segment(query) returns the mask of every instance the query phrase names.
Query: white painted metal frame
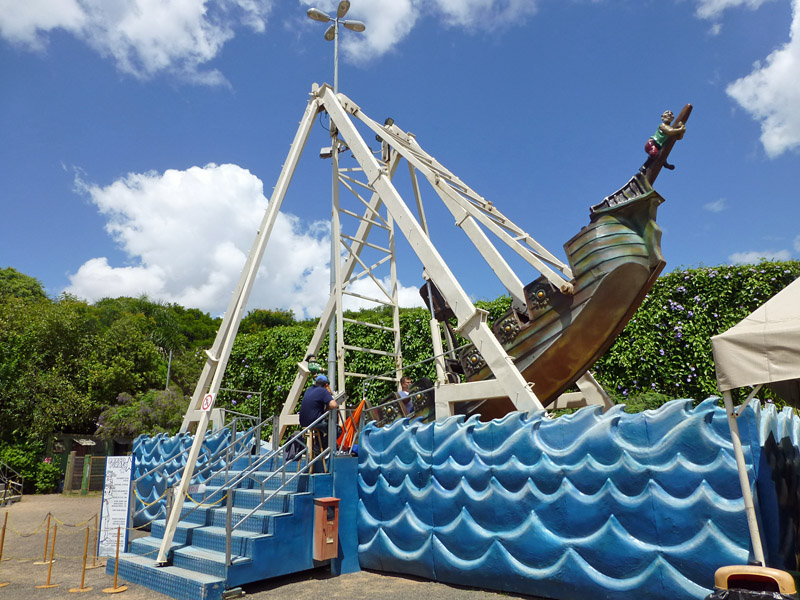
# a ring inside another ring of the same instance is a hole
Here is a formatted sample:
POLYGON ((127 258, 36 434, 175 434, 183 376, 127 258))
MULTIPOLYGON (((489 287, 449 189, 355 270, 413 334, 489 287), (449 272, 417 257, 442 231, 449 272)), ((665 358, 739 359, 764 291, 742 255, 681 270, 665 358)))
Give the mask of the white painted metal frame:
MULTIPOLYGON (((518 410, 543 409, 541 404, 486 323, 487 313, 475 307, 446 264, 426 232, 414 216, 392 183, 387 167, 377 161, 350 119, 351 114, 365 123, 383 140, 410 162, 419 161, 418 171, 428 168, 412 151, 409 145, 397 144, 399 139, 386 133, 392 126, 384 128, 362 114, 358 106, 343 95, 336 95, 327 86, 320 89, 323 108, 328 112, 347 146, 363 169, 370 187, 378 193, 398 227, 403 234, 457 317, 457 331, 472 341, 480 351, 497 380, 495 386, 503 390, 503 396, 508 397, 518 410)), ((439 180, 443 175, 451 179, 469 193, 468 189, 441 167, 439 180)), ((547 271, 539 255, 526 258, 539 264, 547 271)), ((426 174, 429 181, 434 180, 434 173, 426 174)), ((483 201, 474 194, 474 202, 483 201)), ((559 284, 563 284, 565 279, 558 277, 559 284)), ((554 263, 560 264, 553 256, 554 263)))
MULTIPOLYGON (((345 377, 359 374, 344 372, 345 350, 366 350, 345 344, 342 298, 351 282, 369 276, 386 297, 386 303, 393 306, 394 355, 397 381, 402 372, 397 295, 395 240, 397 228, 404 235, 457 318, 457 331, 476 345, 496 379, 490 382, 446 385, 440 327, 434 318, 430 322, 437 362, 437 418, 452 414, 455 403, 473 399, 508 397, 518 410, 544 409, 487 324, 487 313, 475 307, 430 240, 416 172, 421 172, 514 299, 517 308, 525 307, 522 283, 485 234, 481 225, 498 237, 565 293, 571 291, 569 268, 423 150, 413 137, 393 125, 381 126, 363 114, 358 106, 343 95, 335 94, 329 86, 315 86, 259 230, 199 380, 180 431, 188 431, 192 422, 198 425, 156 562, 164 565, 212 412, 200 409, 203 397, 217 395, 238 327, 275 221, 318 112, 325 110, 330 115, 332 132, 338 132, 361 168, 340 171, 338 163, 339 136, 332 138, 333 180, 332 240, 338 251, 332 262, 334 288, 308 347, 308 353, 318 355, 326 331, 336 320, 336 376, 343 391, 345 377), (401 157, 408 161, 419 222, 391 182, 401 157), (376 159, 351 120, 356 117, 381 139, 383 162, 376 159), (340 182, 366 207, 363 216, 340 206, 339 189, 340 182), (360 220, 355 236, 342 235, 340 215, 348 215, 360 220), (359 257, 366 247, 385 251, 388 257, 369 265, 359 257), (366 240, 375 226, 388 232, 388 247, 381 247, 366 240), (388 291, 373 271, 388 262, 391 285, 388 291), (369 201, 364 200, 354 187, 360 186, 372 192, 369 201), (362 171, 366 184, 351 176, 354 171, 362 171), (342 247, 347 251, 344 265, 339 259, 342 247), (382 206, 387 210, 385 219, 379 212, 382 206), (363 269, 354 275, 356 265, 363 269)), ((280 416, 279 439, 287 426, 299 422, 295 410, 309 372, 302 361, 280 416)), ((375 324, 361 323, 368 326, 386 327, 375 324)))
POLYGON ((755 397, 763 385, 756 385, 744 402, 735 410, 734 406, 731 391, 727 390, 722 392, 729 425, 740 484, 743 496, 751 541, 755 560, 761 563, 761 567, 766 565, 751 488, 747 471, 737 420, 747 406, 755 397))
POLYGON ((156 561, 160 564, 166 564, 167 554, 179 521, 185 495, 188 490, 209 422, 211 410, 201 410, 202 399, 209 393, 216 399, 239 325, 241 321, 257 272, 282 203, 320 106, 319 100, 313 96, 308 104, 291 147, 241 275, 211 350, 207 352, 207 360, 194 392, 192 400, 181 427, 182 432, 188 431, 190 424, 195 421, 197 425, 184 471, 167 524, 156 561))

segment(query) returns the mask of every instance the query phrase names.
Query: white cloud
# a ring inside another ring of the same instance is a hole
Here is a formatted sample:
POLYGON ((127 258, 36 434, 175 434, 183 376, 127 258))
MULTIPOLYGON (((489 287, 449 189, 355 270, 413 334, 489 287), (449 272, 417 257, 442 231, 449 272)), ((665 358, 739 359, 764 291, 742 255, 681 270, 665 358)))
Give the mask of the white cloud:
POLYGON ((763 259, 781 261, 791 260, 791 256, 790 252, 786 250, 781 250, 777 251, 773 250, 765 250, 763 251, 751 251, 735 253, 729 256, 729 262, 737 264, 752 264, 760 262, 763 259))
POLYGON ((800 252, 800 235, 799 235, 795 238, 794 243, 794 249, 798 252, 800 252))
POLYGON ((55 29, 62 29, 82 40, 103 56, 112 57, 120 70, 140 78, 146 78, 163 71, 177 73, 194 82, 214 84, 225 80, 216 70, 201 70, 202 66, 217 55, 225 43, 233 37, 235 27, 242 25, 260 33, 264 30, 273 0, 24 0, 0 0, 0 35, 10 41, 36 50, 46 47, 47 34, 55 29))
POLYGON ((697 0, 698 7, 696 13, 700 18, 709 19, 716 19, 720 17, 725 10, 744 6, 754 10, 760 7, 766 0, 697 0))
POLYGON ((446 22, 452 25, 472 28, 478 26, 485 28, 496 28, 516 23, 536 12, 538 2, 534 0, 433 0, 433 4, 445 17, 446 22))
POLYGON ((768 156, 775 157, 786 151, 800 147, 800 113, 797 109, 800 104, 800 0, 793 0, 793 17, 790 32, 790 41, 770 54, 763 64, 756 64, 753 71, 748 75, 730 84, 726 92, 755 118, 760 121, 762 130, 761 141, 768 156))
MULTIPOLYGON (((87 195, 107 220, 106 229, 129 259, 126 266, 112 266, 104 256, 85 262, 70 279, 71 284, 65 291, 91 301, 106 297, 147 295, 152 298, 198 308, 215 315, 224 314, 269 201, 264 197, 262 181, 237 165, 210 165, 179 171, 170 169, 164 173, 130 174, 105 187, 76 180, 78 189, 87 195)), ((274 227, 250 298, 249 307, 292 309, 299 318, 319 316, 328 300, 330 239, 328 222, 318 222, 309 227, 296 216, 281 213, 274 227)), ((416 289, 400 287, 401 305, 422 305, 416 289)), ((380 297, 368 284, 361 284, 360 290, 365 296, 380 297)), ((352 303, 345 308, 360 308, 364 303, 352 303)))
POLYGON ((727 207, 727 201, 723 198, 719 198, 721 199, 704 204, 703 208, 708 211, 714 213, 718 213, 724 211, 727 207))

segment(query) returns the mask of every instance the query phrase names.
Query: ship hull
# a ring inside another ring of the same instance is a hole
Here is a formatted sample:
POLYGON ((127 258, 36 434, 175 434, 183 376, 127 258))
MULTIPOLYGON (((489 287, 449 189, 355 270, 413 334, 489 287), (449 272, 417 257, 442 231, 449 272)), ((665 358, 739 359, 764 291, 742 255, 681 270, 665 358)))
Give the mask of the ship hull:
MULTIPOLYGON (((564 294, 542 277, 525 287, 527 314, 511 309, 494 323, 493 330, 527 381, 534 383, 533 390, 544 406, 551 404, 595 363, 607 351, 641 303, 666 264, 660 249, 661 232, 656 223, 656 212, 663 199, 642 178, 633 178, 634 193, 623 194, 624 188, 594 208, 591 223, 564 245, 573 275, 573 294, 564 294)), ((467 347, 459 357, 468 382, 491 378, 491 372, 475 349, 467 347)), ((514 409, 510 401, 501 399, 480 406, 482 418, 496 418, 514 409)))

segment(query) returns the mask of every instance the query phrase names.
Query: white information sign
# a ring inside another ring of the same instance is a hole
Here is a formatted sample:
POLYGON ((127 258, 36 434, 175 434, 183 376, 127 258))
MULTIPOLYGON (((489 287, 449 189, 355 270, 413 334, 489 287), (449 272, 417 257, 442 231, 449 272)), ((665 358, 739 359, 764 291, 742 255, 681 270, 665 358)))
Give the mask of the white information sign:
POLYGON ((133 468, 133 456, 114 456, 107 458, 106 463, 105 482, 103 494, 98 545, 98 556, 109 557, 115 556, 117 540, 117 533, 118 527, 120 532, 120 553, 125 551, 128 535, 129 503, 131 479, 133 468))
POLYGON ((208 411, 212 408, 214 401, 214 394, 209 393, 204 396, 201 405, 201 411, 208 411))

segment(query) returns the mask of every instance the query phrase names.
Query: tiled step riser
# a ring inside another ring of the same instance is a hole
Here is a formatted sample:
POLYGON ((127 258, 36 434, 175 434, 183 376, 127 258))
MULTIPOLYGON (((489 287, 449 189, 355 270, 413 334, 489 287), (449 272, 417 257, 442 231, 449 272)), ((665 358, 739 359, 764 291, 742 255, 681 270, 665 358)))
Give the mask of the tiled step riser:
POLYGON ((259 506, 265 498, 266 500, 272 492, 265 492, 262 497, 260 490, 240 490, 234 490, 233 507, 241 509, 252 509, 258 506, 260 510, 279 512, 290 512, 291 508, 290 503, 291 495, 280 492, 269 498, 263 506, 259 506))
MULTIPOLYGON (((188 545, 192 543, 192 532, 203 525, 199 524, 179 523, 173 535, 173 543, 183 545, 188 545)), ((151 528, 150 537, 159 540, 163 539, 166 526, 166 520, 157 520, 152 523, 151 528)))
MULTIPOLYGON (((271 523, 272 515, 267 515, 256 513, 248 518, 238 529, 244 531, 263 534, 270 533, 272 527, 271 523)), ((207 525, 218 527, 225 528, 227 515, 225 509, 212 511, 207 525)), ((243 518, 244 514, 233 513, 231 521, 233 526, 243 518)))
MULTIPOLYGON (((204 529, 196 532, 193 538, 192 547, 215 551, 223 553, 226 551, 226 537, 224 532, 211 531, 204 529)), ((231 554, 251 558, 253 557, 254 539, 251 537, 246 537, 238 535, 234 532, 231 537, 231 554)))
POLYGON ((224 563, 203 559, 195 556, 183 555, 179 552, 176 552, 173 558, 173 565, 180 568, 195 571, 209 575, 227 579, 227 569, 224 563))
MULTIPOLYGON (((199 509, 195 511, 187 516, 188 509, 183 510, 181 520, 200 525, 207 525, 224 528, 226 526, 227 510, 224 508, 220 509, 199 509)), ((270 529, 270 515, 266 515, 256 513, 248 518, 239 528, 245 531, 256 533, 269 533, 270 529)), ((237 522, 245 515, 234 513, 232 516, 232 524, 237 522)))

